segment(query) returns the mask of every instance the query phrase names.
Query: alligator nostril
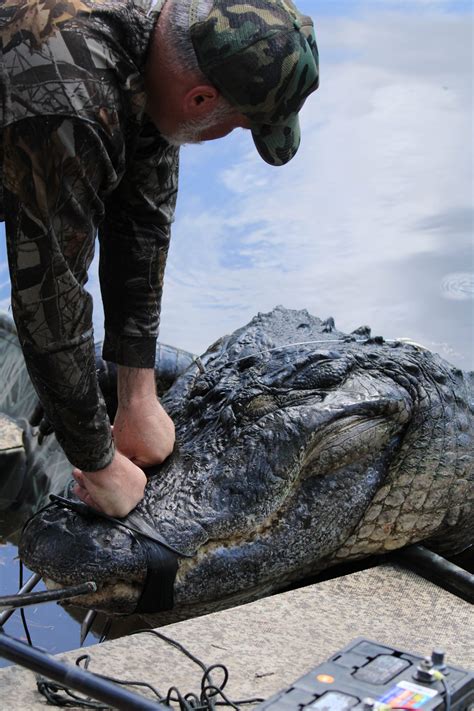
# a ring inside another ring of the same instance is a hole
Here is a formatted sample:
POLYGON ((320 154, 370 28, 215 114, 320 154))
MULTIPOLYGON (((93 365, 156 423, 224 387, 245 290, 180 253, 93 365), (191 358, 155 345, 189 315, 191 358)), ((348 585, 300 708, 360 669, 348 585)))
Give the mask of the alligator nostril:
POLYGON ((237 366, 240 372, 257 364, 259 360, 259 355, 250 355, 237 361, 237 366))

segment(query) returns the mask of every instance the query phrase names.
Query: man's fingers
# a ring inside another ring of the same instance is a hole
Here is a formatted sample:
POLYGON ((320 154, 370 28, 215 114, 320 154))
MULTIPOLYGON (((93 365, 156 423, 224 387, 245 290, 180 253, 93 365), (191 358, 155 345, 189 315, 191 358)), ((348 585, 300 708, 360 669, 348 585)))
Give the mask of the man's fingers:
POLYGON ((74 494, 84 503, 91 507, 96 509, 99 511, 103 511, 103 510, 92 497, 85 487, 81 486, 80 484, 76 484, 73 489, 74 494))
POLYGON ((103 512, 103 509, 96 502, 87 491, 81 489, 81 493, 79 493, 78 496, 83 502, 92 508, 93 508, 99 511, 103 512))

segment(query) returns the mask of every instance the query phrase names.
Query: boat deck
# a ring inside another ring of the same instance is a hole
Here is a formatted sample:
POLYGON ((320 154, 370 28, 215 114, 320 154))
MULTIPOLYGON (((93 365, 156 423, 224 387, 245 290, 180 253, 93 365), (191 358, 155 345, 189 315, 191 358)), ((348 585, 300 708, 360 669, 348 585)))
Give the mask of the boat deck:
MULTIPOLYGON (((267 698, 346 645, 359 635, 424 656, 437 647, 445 650, 447 663, 469 669, 474 668, 474 607, 413 573, 392 564, 373 568, 281 594, 238 607, 163 627, 160 631, 181 643, 207 664, 225 663, 230 673, 226 694, 233 699, 256 697, 267 698)), ((91 670, 121 678, 147 681, 164 693, 172 684, 183 692, 198 691, 202 672, 180 652, 150 634, 141 634, 58 655, 62 659, 72 661, 86 650, 91 656, 91 670)), ((45 709, 45 699, 37 693, 34 675, 29 671, 13 666, 0 671, 1 709, 22 710, 45 709)))

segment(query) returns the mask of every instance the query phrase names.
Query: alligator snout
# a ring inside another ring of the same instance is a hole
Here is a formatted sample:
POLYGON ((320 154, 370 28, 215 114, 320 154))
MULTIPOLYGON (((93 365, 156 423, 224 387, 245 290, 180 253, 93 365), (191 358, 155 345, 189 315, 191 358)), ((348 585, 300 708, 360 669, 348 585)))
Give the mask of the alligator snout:
POLYGON ((101 609, 108 609, 113 613, 133 614, 144 587, 147 574, 147 562, 145 549, 132 533, 99 518, 86 518, 71 510, 53 505, 32 518, 24 529, 20 545, 20 555, 25 564, 30 565, 48 581, 58 585, 71 585, 93 580, 99 589, 96 593, 78 598, 75 604, 101 609))

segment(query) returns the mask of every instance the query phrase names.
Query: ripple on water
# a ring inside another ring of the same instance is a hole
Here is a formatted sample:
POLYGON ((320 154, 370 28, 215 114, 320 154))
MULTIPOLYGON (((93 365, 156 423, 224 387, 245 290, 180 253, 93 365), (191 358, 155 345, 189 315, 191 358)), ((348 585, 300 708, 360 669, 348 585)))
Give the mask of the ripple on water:
POLYGON ((445 298, 457 300, 465 300, 474 299, 474 272, 459 272, 445 275, 441 283, 441 293, 445 298))

